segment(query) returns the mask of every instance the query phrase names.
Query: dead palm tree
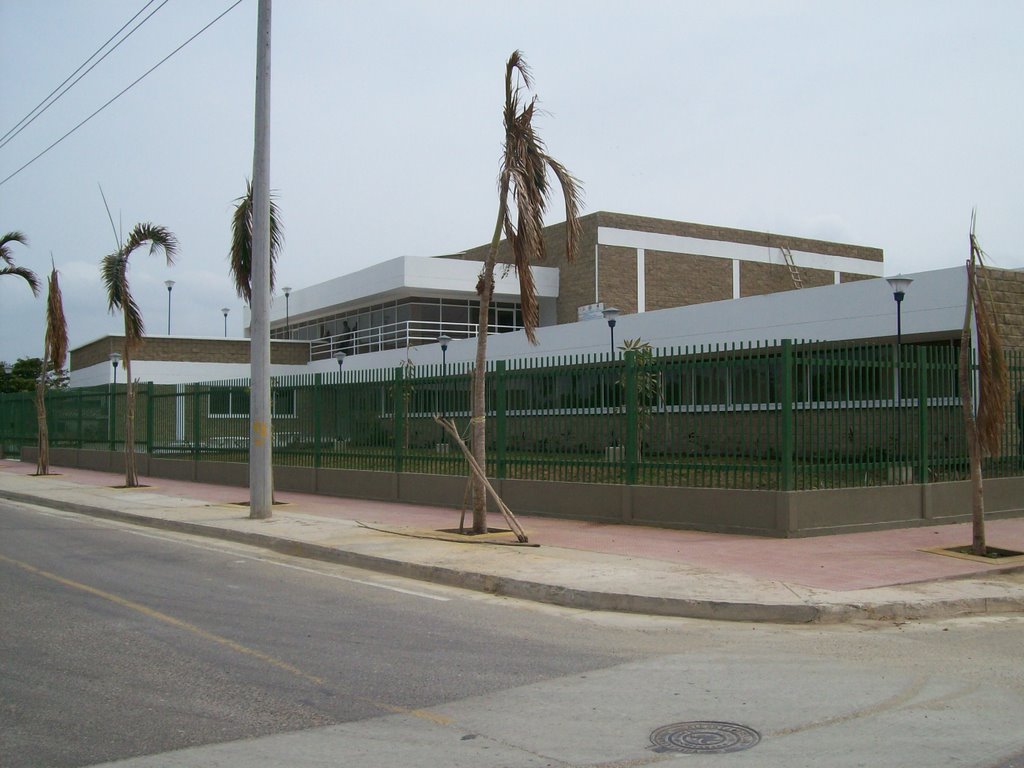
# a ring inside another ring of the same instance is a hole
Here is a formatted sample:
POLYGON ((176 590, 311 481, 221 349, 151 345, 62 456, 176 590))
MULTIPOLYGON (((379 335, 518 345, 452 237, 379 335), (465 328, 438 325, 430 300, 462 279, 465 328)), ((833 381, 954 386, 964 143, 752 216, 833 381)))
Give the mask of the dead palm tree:
POLYGON ((101 275, 107 291, 109 311, 113 314, 116 310, 121 310, 124 320, 124 342, 123 357, 126 381, 125 436, 125 487, 136 487, 138 483, 135 461, 134 430, 134 384, 131 373, 131 352, 144 336, 144 325, 141 312, 131 293, 128 278, 129 257, 146 242, 150 244, 150 255, 160 250, 164 253, 167 265, 172 265, 179 246, 175 236, 164 227, 150 223, 139 223, 133 228, 125 242, 119 246, 117 251, 104 257, 101 264, 101 275))
MULTIPOLYGON (((230 269, 238 296, 251 305, 252 258, 253 196, 251 181, 246 180, 246 195, 235 200, 236 206, 232 221, 232 240, 229 255, 230 269)), ((271 196, 270 205, 270 285, 272 293, 275 285, 275 274, 276 260, 284 239, 276 203, 271 196)))
POLYGON ((47 388, 48 371, 59 371, 64 365, 68 348, 67 323, 63 308, 61 291, 59 286, 57 269, 53 266, 47 283, 48 289, 46 319, 46 328, 44 336, 44 353, 36 386, 36 406, 38 426, 38 449, 36 475, 49 475, 49 447, 46 405, 45 399, 47 388))
MULTIPOLYGON (((566 218, 566 254, 569 261, 574 260, 580 235, 579 213, 582 191, 578 181, 559 163, 548 154, 541 138, 536 134, 532 122, 535 113, 536 97, 522 101, 522 90, 532 88, 531 74, 519 50, 511 54, 506 64, 504 117, 505 139, 499 175, 499 209, 491 245, 477 283, 477 291, 480 298, 477 345, 473 383, 472 414, 472 452, 479 466, 486 469, 485 379, 486 354, 489 308, 494 286, 494 274, 502 232, 508 241, 520 283, 520 297, 524 330, 530 342, 536 344, 535 330, 539 321, 539 312, 535 286, 530 263, 544 258, 543 220, 552 190, 546 172, 552 172, 561 188, 566 218)), ((485 486, 482 478, 475 478, 473 488, 473 533, 485 533, 487 529, 485 486)))
POLYGON ((38 296, 40 287, 38 278, 31 269, 17 266, 14 261, 10 251, 10 244, 17 243, 27 246, 28 242, 24 234, 17 231, 5 233, 0 240, 0 261, 4 262, 0 270, 0 275, 14 275, 22 278, 29 284, 34 296, 38 296))
POLYGON ((1001 451, 1000 438, 1004 423, 1004 408, 1010 393, 1010 384, 1005 356, 987 281, 986 255, 979 245, 975 235, 975 218, 972 213, 970 236, 970 257, 967 263, 967 293, 959 356, 959 386, 967 440, 972 490, 972 554, 986 556, 982 462, 983 456, 998 456, 1001 451), (977 333, 977 407, 975 411, 972 384, 971 345, 972 329, 977 333))

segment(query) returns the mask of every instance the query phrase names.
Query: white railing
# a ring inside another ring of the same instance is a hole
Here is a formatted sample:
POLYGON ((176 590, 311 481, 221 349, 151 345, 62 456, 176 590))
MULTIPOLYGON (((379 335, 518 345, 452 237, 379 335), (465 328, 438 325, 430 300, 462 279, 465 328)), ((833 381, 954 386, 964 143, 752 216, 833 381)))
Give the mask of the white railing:
MULTIPOLYGON (((361 354, 425 344, 436 343, 439 336, 446 335, 454 339, 475 337, 479 327, 474 323, 415 321, 404 321, 372 328, 360 329, 315 340, 311 344, 311 356, 312 360, 329 359, 343 352, 347 355, 361 354)), ((520 330, 522 326, 490 324, 489 333, 502 333, 520 330)))

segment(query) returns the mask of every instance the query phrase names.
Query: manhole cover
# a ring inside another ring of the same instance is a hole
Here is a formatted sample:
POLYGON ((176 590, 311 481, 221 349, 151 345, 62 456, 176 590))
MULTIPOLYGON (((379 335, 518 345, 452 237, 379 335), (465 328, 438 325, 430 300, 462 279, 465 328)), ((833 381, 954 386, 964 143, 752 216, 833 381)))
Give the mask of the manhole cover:
POLYGON ((733 723, 712 721, 694 721, 677 723, 663 726, 653 731, 650 735, 653 750, 657 752, 673 752, 693 754, 710 753, 726 753, 746 750, 758 744, 761 738, 758 732, 745 726, 733 723))

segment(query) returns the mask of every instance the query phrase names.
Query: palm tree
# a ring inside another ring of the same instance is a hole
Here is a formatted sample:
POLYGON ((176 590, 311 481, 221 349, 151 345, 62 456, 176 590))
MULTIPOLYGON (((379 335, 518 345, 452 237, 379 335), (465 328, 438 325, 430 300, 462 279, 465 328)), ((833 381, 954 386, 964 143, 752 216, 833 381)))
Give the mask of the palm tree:
MULTIPOLYGON (((532 125, 536 102, 536 96, 524 104, 521 99, 522 88, 532 88, 532 78, 519 50, 513 52, 506 64, 504 117, 505 139, 499 177, 499 209, 491 245, 476 287, 480 298, 476 357, 473 381, 472 416, 472 452, 480 467, 486 468, 485 372, 489 308, 494 286, 494 271, 503 231, 508 241, 520 283, 520 297, 524 330, 530 342, 536 344, 535 330, 539 321, 539 310, 530 262, 544 258, 543 219, 552 189, 546 172, 552 172, 561 188, 566 218, 566 254, 569 261, 574 260, 580 235, 579 213, 582 191, 578 181, 559 163, 547 154, 546 147, 532 125)), ((473 486, 473 533, 485 533, 487 528, 485 487, 482 478, 476 477, 473 486)))
POLYGON ((138 487, 138 481, 135 462, 134 429, 134 384, 131 373, 131 351, 144 336, 144 325, 141 312, 132 295, 128 281, 128 270, 129 258, 133 252, 148 242, 150 255, 160 250, 164 253, 167 265, 172 265, 179 246, 175 236, 164 227, 150 223, 139 223, 133 228, 125 242, 119 246, 117 251, 104 257, 101 264, 101 275, 107 291, 109 311, 113 314, 117 309, 122 312, 124 320, 124 342, 123 357, 126 380, 125 437, 125 487, 138 487))
POLYGON ((0 259, 4 266, 0 267, 0 275, 14 275, 23 278, 29 285, 34 296, 38 296, 40 287, 38 279, 34 272, 30 269, 16 265, 10 252, 10 244, 15 242, 27 247, 28 241, 23 233, 16 231, 5 233, 0 240, 0 259))
POLYGON ((38 426, 38 450, 36 475, 49 475, 49 449, 48 430, 45 398, 49 370, 57 371, 64 367, 68 346, 67 323, 63 308, 61 291, 59 286, 57 269, 53 266, 47 283, 48 289, 46 319, 46 328, 44 338, 44 353, 36 386, 36 406, 38 426))
MULTIPOLYGON (((252 253, 252 236, 253 218, 252 214, 253 196, 251 181, 246 180, 246 195, 235 200, 236 206, 232 221, 232 241, 229 255, 230 269, 238 296, 251 305, 252 253)), ((272 293, 275 283, 275 269, 277 257, 284 239, 276 203, 271 196, 270 205, 270 283, 272 293)))
POLYGON ((1000 438, 1004 423, 1004 408, 1010 393, 1009 375, 986 277, 985 253, 979 246, 975 233, 975 217, 972 213, 970 236, 970 258, 967 263, 967 294, 959 357, 959 386, 967 440, 972 490, 972 554, 986 556, 982 463, 983 455, 998 456, 1001 451, 1000 438), (975 412, 972 391, 971 340, 973 327, 977 335, 978 404, 975 412))

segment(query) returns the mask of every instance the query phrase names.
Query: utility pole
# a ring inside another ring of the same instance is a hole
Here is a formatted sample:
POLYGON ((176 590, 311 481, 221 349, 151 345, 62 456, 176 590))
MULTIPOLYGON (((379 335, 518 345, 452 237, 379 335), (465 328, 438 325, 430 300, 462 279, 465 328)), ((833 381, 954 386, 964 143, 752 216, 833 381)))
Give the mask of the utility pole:
POLYGON ((250 519, 266 519, 271 517, 273 500, 271 386, 270 375, 270 116, 271 36, 271 0, 259 0, 258 13, 253 176, 252 289, 250 433, 249 437, 250 479, 250 519))

